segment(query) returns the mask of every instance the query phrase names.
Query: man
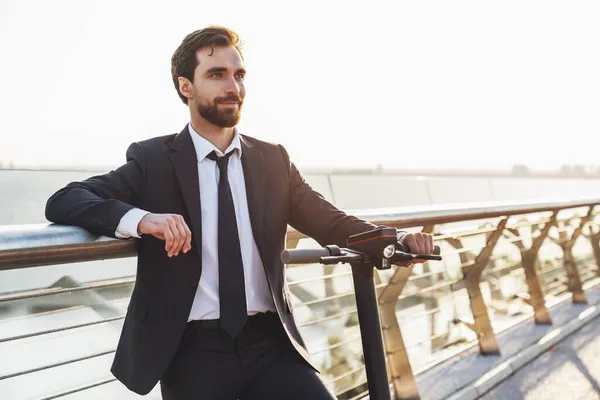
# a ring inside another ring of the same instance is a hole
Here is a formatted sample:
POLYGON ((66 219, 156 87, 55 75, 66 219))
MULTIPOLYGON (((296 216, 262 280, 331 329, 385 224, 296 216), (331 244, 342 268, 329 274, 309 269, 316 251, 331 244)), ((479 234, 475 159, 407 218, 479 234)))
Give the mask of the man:
MULTIPOLYGON (((180 133, 133 143, 127 151, 125 164, 110 173, 67 185, 48 200, 45 216, 52 222, 80 226, 96 234, 121 238, 138 238, 138 264, 136 280, 111 372, 129 389, 139 394, 146 394, 160 381, 163 398, 167 400, 194 399, 332 399, 313 367, 291 311, 291 301, 280 256, 283 249, 288 224, 324 245, 333 244, 344 246, 349 235, 374 229, 374 225, 345 214, 326 201, 305 182, 283 147, 240 134, 236 129, 245 95, 244 80, 246 73, 237 34, 223 27, 210 27, 188 34, 172 57, 172 77, 179 97, 189 108, 191 120, 180 133)), ((431 235, 405 234, 402 238, 412 252, 432 253, 433 245, 431 235)))

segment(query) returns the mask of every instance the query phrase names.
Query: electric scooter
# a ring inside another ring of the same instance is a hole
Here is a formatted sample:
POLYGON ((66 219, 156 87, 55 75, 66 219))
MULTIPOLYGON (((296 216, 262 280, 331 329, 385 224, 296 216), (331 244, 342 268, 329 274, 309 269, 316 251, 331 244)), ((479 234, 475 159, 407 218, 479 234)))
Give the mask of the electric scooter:
POLYGON ((347 248, 341 248, 335 245, 328 245, 319 249, 304 249, 284 250, 280 256, 284 264, 311 264, 315 263, 328 264, 347 263, 351 265, 362 344, 370 400, 390 400, 390 388, 387 378, 387 372, 383 340, 373 273, 373 267, 382 270, 390 269, 392 265, 401 264, 407 262, 422 262, 432 260, 442 261, 439 246, 435 245, 433 254, 411 254, 403 243, 398 243, 396 228, 377 228, 370 231, 351 236, 347 240, 347 248))

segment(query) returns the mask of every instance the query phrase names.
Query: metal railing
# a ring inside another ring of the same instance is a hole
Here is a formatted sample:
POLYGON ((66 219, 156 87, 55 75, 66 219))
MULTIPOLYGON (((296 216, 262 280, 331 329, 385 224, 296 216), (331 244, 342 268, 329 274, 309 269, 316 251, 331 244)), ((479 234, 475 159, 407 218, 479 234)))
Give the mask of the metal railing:
MULTIPOLYGON (((548 308, 558 296, 570 291, 574 302, 586 302, 583 283, 600 278, 600 223, 594 207, 600 204, 600 199, 517 203, 460 204, 356 213, 359 217, 378 224, 432 233, 444 256, 444 261, 374 272, 390 382, 397 398, 418 398, 415 375, 471 344, 477 344, 481 353, 496 354, 500 352, 496 334, 530 315, 540 324, 552 324, 548 308)), ((294 298, 294 313, 312 356, 321 367, 323 378, 340 399, 354 399, 366 395, 366 378, 351 275, 348 264, 287 266, 287 284, 294 298)), ((5 335, 0 332, 0 349, 23 341, 94 329, 100 326, 122 324, 122 310, 114 306, 114 301, 127 300, 136 276, 107 277, 101 281, 80 283, 64 278, 50 287, 0 294, 0 323, 11 323, 10 310, 24 308, 20 319, 83 308, 91 308, 102 317, 5 335)), ((43 224, 37 225, 0 227, 0 271, 69 263, 135 256, 135 242, 96 237, 79 228, 43 224)), ((0 383, 39 372, 112 355, 116 342, 75 357, 50 360, 42 366, 33 362, 29 368, 0 370, 0 383)), ((57 398, 67 394, 109 384, 114 381, 107 370, 94 381, 88 381, 54 390, 49 398, 57 398)), ((289 229, 287 248, 316 247, 316 243, 298 232, 289 229)), ((97 268, 92 265, 78 265, 78 268, 97 268)))

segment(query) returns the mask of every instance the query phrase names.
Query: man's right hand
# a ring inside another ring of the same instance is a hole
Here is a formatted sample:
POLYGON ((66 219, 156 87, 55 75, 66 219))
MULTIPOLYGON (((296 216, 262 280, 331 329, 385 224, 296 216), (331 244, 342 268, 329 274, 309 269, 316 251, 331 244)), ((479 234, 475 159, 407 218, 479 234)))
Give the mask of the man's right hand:
POLYGON ((191 248, 191 232, 182 216, 175 214, 159 214, 147 213, 140 221, 138 225, 138 231, 143 234, 150 234, 157 238, 165 241, 165 249, 170 257, 179 255, 180 251, 187 253, 191 248))

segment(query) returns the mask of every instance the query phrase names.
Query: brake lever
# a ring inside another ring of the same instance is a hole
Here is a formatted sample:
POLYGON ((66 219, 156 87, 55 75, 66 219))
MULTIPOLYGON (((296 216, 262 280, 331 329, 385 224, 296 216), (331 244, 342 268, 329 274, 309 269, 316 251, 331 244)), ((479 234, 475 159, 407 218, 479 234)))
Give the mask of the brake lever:
POLYGON ((324 265, 328 265, 335 264, 342 262, 344 262, 348 258, 344 256, 323 256, 325 257, 320 257, 319 262, 324 265))
POLYGON ((327 265, 341 263, 350 263, 358 261, 368 262, 368 256, 365 254, 357 252, 353 252, 345 249, 340 255, 324 256, 320 258, 320 263, 327 265))
POLYGON ((423 260, 430 260, 441 261, 442 259, 443 258, 439 255, 429 254, 410 254, 412 257, 414 261, 414 259, 423 260))
POLYGON ((387 269, 391 268, 391 265, 402 263, 408 261, 416 262, 433 260, 438 261, 442 260, 442 257, 440 255, 430 254, 417 254, 407 253, 396 249, 395 245, 389 245, 384 248, 381 269, 387 269))

